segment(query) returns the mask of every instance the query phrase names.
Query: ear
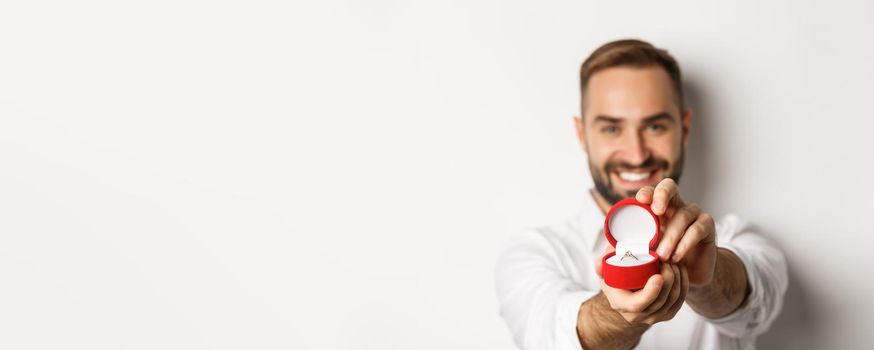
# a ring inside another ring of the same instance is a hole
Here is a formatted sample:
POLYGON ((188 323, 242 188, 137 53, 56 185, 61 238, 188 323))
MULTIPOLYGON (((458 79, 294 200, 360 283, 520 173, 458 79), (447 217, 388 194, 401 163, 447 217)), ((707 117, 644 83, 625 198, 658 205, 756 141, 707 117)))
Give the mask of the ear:
POLYGON ((581 147, 585 150, 586 150, 585 130, 585 126, 581 116, 574 116, 573 118, 577 134, 581 147))
POLYGON ((689 136, 691 132, 691 127, 693 112, 691 109, 686 109, 681 118, 683 135, 682 137, 684 147, 688 142, 689 136))

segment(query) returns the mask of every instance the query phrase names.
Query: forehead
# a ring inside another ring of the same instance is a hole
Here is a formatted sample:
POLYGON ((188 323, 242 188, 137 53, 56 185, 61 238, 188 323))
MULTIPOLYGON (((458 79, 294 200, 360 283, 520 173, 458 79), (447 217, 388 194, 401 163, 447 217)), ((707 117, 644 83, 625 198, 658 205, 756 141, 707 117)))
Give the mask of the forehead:
POLYGON ((585 119, 590 120, 599 115, 604 115, 619 118, 634 120, 641 119, 656 114, 666 112, 678 118, 680 113, 677 105, 677 101, 670 76, 660 66, 637 67, 621 66, 608 68, 594 73, 589 80, 583 102, 585 119))

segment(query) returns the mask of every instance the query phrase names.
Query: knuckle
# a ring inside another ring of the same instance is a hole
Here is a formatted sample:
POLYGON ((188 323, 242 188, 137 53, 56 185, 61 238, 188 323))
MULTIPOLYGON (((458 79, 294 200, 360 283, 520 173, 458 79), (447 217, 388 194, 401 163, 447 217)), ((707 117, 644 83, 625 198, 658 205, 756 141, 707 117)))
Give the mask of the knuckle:
POLYGON ((701 229, 701 224, 697 222, 693 223, 687 228, 686 233, 687 236, 694 236, 698 234, 701 229))
POLYGON ((694 211, 694 210, 688 207, 684 207, 680 209, 676 215, 681 216, 684 221, 688 222, 695 219, 697 215, 694 211))
POLYGON ((700 223, 693 224, 692 229, 694 230, 693 233, 699 236, 703 236, 703 234, 706 230, 706 224, 702 223, 698 222, 700 223))

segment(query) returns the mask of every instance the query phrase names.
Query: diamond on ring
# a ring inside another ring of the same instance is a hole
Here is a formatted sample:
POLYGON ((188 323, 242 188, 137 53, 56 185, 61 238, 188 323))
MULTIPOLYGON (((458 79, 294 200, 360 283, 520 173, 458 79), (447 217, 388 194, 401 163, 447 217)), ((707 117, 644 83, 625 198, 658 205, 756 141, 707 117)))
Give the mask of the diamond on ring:
POLYGON ((622 257, 621 256, 620 261, 624 260, 626 258, 632 258, 635 260, 639 261, 639 260, 636 256, 631 253, 631 251, 626 251, 622 257))

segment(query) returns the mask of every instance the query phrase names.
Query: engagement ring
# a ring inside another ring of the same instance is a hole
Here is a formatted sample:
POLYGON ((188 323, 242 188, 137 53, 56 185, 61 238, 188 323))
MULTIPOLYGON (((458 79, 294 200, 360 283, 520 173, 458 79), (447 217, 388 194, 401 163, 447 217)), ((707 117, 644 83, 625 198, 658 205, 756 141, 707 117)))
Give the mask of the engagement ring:
POLYGON ((624 260, 626 258, 632 258, 638 261, 640 260, 630 252, 632 251, 626 251, 622 257, 621 257, 620 261, 624 260))

